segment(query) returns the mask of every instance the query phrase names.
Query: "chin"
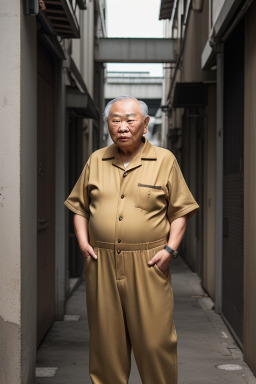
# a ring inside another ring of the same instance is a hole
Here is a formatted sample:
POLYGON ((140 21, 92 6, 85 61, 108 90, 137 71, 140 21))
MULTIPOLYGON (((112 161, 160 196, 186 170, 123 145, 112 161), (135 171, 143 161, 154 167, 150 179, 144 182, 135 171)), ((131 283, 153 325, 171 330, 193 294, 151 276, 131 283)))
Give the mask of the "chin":
POLYGON ((123 145, 121 146, 126 145, 131 145, 131 140, 124 141, 120 140, 118 140, 115 142, 119 144, 117 145, 123 145))

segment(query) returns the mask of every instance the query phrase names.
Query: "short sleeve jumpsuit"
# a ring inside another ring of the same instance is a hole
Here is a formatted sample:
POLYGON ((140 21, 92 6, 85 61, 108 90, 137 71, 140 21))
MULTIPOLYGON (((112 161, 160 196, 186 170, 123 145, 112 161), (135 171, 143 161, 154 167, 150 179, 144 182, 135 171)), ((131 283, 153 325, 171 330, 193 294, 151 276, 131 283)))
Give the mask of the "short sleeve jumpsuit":
POLYGON ((80 176, 69 196, 64 203, 71 211, 86 218, 89 222, 89 241, 98 257, 96 261, 91 256, 85 259, 86 298, 90 336, 89 365, 90 376, 93 384, 127 384, 130 372, 132 347, 141 379, 144 384, 177 384, 177 337, 173 316, 174 304, 170 272, 165 275, 156 265, 148 266, 148 261, 167 244, 171 222, 176 219, 185 215, 192 216, 199 207, 188 187, 175 157, 171 151, 153 145, 143 136, 144 146, 125 168, 120 158, 117 146, 114 144, 94 152, 86 163, 80 176))

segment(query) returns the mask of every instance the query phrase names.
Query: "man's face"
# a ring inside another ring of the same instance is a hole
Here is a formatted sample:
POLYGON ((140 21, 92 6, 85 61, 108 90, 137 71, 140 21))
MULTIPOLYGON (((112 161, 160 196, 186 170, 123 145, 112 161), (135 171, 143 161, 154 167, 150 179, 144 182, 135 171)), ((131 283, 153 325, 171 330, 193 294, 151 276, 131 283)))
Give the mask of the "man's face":
POLYGON ((116 145, 122 150, 135 151, 139 145, 141 141, 142 136, 146 133, 148 128, 149 116, 145 117, 142 114, 141 108, 139 103, 137 100, 129 99, 125 99, 116 102, 112 105, 109 113, 108 122, 108 126, 111 138, 116 145))

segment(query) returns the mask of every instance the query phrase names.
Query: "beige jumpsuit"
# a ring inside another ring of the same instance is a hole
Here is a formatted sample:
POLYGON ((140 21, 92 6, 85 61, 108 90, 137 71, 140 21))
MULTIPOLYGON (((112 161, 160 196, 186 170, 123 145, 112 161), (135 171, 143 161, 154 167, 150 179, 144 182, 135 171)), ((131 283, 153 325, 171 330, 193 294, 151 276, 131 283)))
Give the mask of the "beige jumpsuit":
POLYGON ((144 144, 141 151, 132 159, 127 168, 124 167, 115 144, 96 151, 91 156, 84 167, 80 177, 64 204, 75 213, 83 216, 89 220, 89 238, 98 259, 90 257, 85 260, 86 296, 90 337, 90 360, 89 367, 92 384, 124 384, 128 382, 131 361, 130 357, 132 348, 143 384, 177 384, 177 338, 173 316, 173 296, 170 273, 166 277, 156 265, 150 266, 146 263, 167 244, 171 222, 177 218, 185 215, 192 216, 199 207, 187 186, 175 157, 170 151, 152 145, 143 137, 144 144))

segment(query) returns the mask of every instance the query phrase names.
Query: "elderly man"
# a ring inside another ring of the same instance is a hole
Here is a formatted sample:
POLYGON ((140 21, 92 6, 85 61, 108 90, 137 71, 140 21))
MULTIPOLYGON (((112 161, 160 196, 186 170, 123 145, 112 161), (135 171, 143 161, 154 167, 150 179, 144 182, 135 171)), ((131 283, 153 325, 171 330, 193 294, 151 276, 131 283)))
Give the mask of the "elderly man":
POLYGON ((171 261, 177 254, 177 249, 184 235, 187 218, 193 215, 199 207, 187 186, 175 157, 170 151, 151 145, 144 135, 148 128, 149 118, 146 104, 132 97, 124 96, 113 100, 106 106, 105 113, 110 135, 114 143, 93 153, 85 165, 79 179, 65 202, 66 206, 75 213, 74 218, 75 231, 85 262, 86 297, 90 335, 90 360, 89 367, 91 380, 95 384, 123 384, 129 381, 132 347, 141 378, 143 384, 177 384, 177 339, 173 315, 173 296, 169 266, 171 261))

